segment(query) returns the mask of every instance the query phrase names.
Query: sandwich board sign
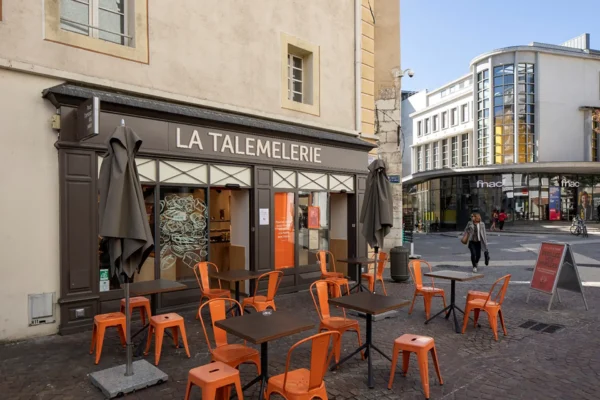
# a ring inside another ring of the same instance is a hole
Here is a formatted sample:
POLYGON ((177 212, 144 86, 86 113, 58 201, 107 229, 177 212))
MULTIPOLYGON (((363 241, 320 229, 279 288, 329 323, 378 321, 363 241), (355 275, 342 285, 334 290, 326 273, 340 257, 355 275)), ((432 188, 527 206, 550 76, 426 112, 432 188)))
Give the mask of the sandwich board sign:
MULTIPOLYGON (((581 293, 586 310, 588 310, 587 302, 584 295, 583 288, 577 267, 572 250, 569 244, 564 243, 546 242, 542 242, 538 255, 530 285, 530 289, 550 295, 550 301, 548 307, 549 312, 556 293, 560 303, 561 301, 558 289, 568 290, 577 293, 581 293)), ((531 290, 528 294, 526 302, 528 303, 531 290)))

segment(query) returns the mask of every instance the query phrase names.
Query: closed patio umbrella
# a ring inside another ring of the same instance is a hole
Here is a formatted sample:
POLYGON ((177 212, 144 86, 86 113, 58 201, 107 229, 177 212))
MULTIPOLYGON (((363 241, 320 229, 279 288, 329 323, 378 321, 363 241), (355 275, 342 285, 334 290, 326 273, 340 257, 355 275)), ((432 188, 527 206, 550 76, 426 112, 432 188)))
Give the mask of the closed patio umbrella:
POLYGON ((154 245, 152 234, 147 217, 141 185, 135 161, 135 157, 142 145, 142 141, 133 130, 125 126, 123 120, 120 126, 116 128, 108 141, 108 153, 105 157, 101 167, 99 180, 100 194, 100 203, 99 212, 100 222, 99 235, 108 241, 108 250, 110 261, 110 270, 111 276, 117 276, 124 284, 126 302, 127 348, 126 376, 132 375, 131 323, 131 317, 129 309, 129 285, 133 280, 134 272, 139 272, 144 262, 149 255, 154 245))
POLYGON ((362 224, 362 233, 369 245, 374 248, 375 254, 374 283, 377 271, 378 252, 380 247, 383 247, 385 237, 390 231, 393 226, 393 203, 391 186, 387 176, 385 164, 383 160, 377 159, 368 166, 369 173, 367 178, 365 194, 360 216, 360 221, 362 224))

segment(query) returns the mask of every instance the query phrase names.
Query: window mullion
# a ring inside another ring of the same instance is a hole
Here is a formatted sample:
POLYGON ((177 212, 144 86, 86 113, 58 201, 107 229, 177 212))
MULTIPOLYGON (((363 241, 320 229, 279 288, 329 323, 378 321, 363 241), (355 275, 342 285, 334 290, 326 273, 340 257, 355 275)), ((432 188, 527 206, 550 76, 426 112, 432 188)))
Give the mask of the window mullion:
MULTIPOLYGON (((99 15, 98 17, 99 11, 99 1, 101 0, 89 0, 89 4, 90 24, 94 27, 99 27, 99 15)), ((92 28, 90 30, 91 36, 95 38, 99 38, 99 33, 98 29, 92 28)))

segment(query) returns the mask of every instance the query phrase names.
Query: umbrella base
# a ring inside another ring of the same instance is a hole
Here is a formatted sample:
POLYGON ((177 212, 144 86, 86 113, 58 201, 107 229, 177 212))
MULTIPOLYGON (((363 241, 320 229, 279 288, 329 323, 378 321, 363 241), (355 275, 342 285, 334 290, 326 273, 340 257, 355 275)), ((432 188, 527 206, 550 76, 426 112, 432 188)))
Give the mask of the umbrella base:
POLYGON ((126 365, 125 364, 99 371, 90 374, 90 378, 93 385, 99 388, 107 398, 111 399, 129 393, 168 381, 168 375, 163 372, 145 360, 140 360, 133 362, 134 375, 129 376, 125 376, 126 365))

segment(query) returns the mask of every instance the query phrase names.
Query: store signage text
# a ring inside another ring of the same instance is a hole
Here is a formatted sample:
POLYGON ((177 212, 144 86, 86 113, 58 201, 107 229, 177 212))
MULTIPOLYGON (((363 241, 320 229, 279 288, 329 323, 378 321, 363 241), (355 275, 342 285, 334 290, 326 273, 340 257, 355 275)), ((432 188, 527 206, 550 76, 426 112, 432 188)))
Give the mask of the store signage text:
POLYGON ((499 188, 503 186, 503 182, 502 181, 494 182, 487 182, 480 180, 479 179, 476 183, 476 187, 479 188, 499 188))
POLYGON ((273 159, 289 160, 321 164, 321 148, 317 147, 284 142, 262 138, 262 139, 251 137, 241 137, 234 134, 222 133, 207 131, 208 141, 203 142, 201 135, 198 130, 194 129, 189 139, 185 138, 182 134, 181 130, 178 126, 176 129, 176 147, 182 149, 193 149, 204 151, 206 146, 216 153, 261 157, 265 157, 273 159))
POLYGON ((561 181, 561 186, 564 187, 579 187, 579 182, 566 179, 563 178, 561 181))

